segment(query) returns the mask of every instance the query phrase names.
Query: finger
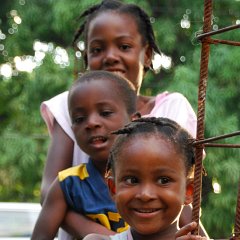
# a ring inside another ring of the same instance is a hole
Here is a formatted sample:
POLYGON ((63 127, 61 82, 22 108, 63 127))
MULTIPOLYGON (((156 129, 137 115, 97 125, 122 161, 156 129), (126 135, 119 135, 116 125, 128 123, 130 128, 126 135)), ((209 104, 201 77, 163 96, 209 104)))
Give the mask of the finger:
MULTIPOLYGON (((192 222, 188 224, 183 227, 179 230, 177 232, 175 235, 176 238, 179 237, 183 236, 189 233, 197 227, 197 223, 196 222, 192 222)), ((186 239, 190 239, 192 238, 188 238, 186 239)))
POLYGON ((209 240, 205 237, 198 236, 194 235, 189 234, 182 236, 174 238, 177 240, 209 240))

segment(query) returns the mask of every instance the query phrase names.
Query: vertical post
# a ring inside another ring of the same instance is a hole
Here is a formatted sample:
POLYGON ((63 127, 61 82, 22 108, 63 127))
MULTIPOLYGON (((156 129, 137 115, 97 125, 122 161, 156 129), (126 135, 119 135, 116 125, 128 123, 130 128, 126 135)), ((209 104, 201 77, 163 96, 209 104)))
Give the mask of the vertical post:
MULTIPOLYGON (((206 37, 202 39, 201 59, 200 70, 200 76, 198 94, 198 102, 197 125, 197 140, 204 140, 204 128, 205 108, 206 92, 207 86, 208 70, 209 54, 210 48, 210 44, 207 40, 211 37, 206 37)), ((199 215, 201 203, 202 181, 202 174, 203 168, 202 164, 203 156, 203 145, 201 144, 197 146, 195 151, 196 155, 196 159, 194 177, 194 183, 193 206, 193 211, 192 220, 197 222, 198 226, 194 233, 195 234, 199 234, 199 215)), ((204 19, 203 32, 206 33, 211 31, 212 13, 212 0, 204 0, 204 19)))
POLYGON ((239 178, 238 191, 237 201, 236 210, 236 215, 235 220, 234 231, 234 235, 233 239, 236 240, 240 240, 240 180, 239 178))

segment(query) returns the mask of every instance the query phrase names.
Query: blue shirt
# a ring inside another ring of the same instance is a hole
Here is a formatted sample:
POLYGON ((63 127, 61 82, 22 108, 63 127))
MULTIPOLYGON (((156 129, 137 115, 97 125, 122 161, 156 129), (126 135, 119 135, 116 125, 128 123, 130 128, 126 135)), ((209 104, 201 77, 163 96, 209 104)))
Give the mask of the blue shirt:
POLYGON ((80 213, 88 217, 101 224, 110 230, 117 232, 121 232, 127 229, 127 225, 121 217, 117 211, 115 204, 112 199, 108 190, 108 188, 103 178, 97 169, 96 169, 91 160, 86 164, 82 164, 75 167, 72 167, 62 171, 58 175, 61 188, 63 192, 68 206, 75 211, 80 213))

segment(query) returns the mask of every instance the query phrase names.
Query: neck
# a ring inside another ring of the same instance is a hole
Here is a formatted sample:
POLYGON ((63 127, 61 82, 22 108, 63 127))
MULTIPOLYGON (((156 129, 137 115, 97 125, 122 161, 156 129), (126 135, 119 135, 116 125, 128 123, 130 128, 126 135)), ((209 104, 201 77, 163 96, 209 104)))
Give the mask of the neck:
POLYGON ((95 167, 104 178, 105 174, 107 162, 107 160, 103 162, 101 161, 96 161, 92 160, 93 164, 95 167))
POLYGON ((141 113, 141 115, 146 115, 150 113, 154 106, 155 102, 155 97, 150 96, 146 96, 138 95, 137 102, 137 111, 141 113))
POLYGON ((168 240, 175 240, 175 235, 178 229, 177 224, 178 226, 177 222, 170 225, 170 226, 163 230, 161 230, 155 233, 149 234, 142 234, 138 232, 131 228, 131 232, 133 237, 133 240, 168 240))

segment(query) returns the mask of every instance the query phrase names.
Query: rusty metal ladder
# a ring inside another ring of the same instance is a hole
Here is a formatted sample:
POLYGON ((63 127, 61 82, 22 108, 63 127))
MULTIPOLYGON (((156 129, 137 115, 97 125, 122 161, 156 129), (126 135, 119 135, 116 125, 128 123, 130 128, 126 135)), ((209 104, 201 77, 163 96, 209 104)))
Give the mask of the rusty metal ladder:
MULTIPOLYGON (((227 27, 214 31, 212 31, 211 25, 213 9, 213 0, 204 0, 204 14, 203 33, 197 36, 197 40, 201 42, 201 52, 200 75, 198 93, 198 101, 197 124, 197 135, 196 140, 194 144, 196 147, 196 164, 195 168, 193 204, 193 209, 192 220, 198 223, 198 227, 194 234, 199 234, 199 221, 201 201, 202 182, 203 166, 202 159, 203 161, 203 151, 204 147, 225 147, 240 148, 240 144, 223 144, 211 143, 217 140, 222 139, 238 135, 240 135, 240 131, 211 138, 207 139, 204 139, 204 129, 205 125, 204 121, 205 115, 205 105, 207 84, 208 74, 208 66, 210 50, 210 44, 226 44, 234 46, 240 46, 240 42, 236 42, 227 40, 212 39, 211 36, 228 31, 240 28, 240 24, 238 24, 227 27)), ((239 180, 238 187, 238 191, 235 220, 234 231, 232 235, 231 240, 240 240, 240 178, 239 180)))

